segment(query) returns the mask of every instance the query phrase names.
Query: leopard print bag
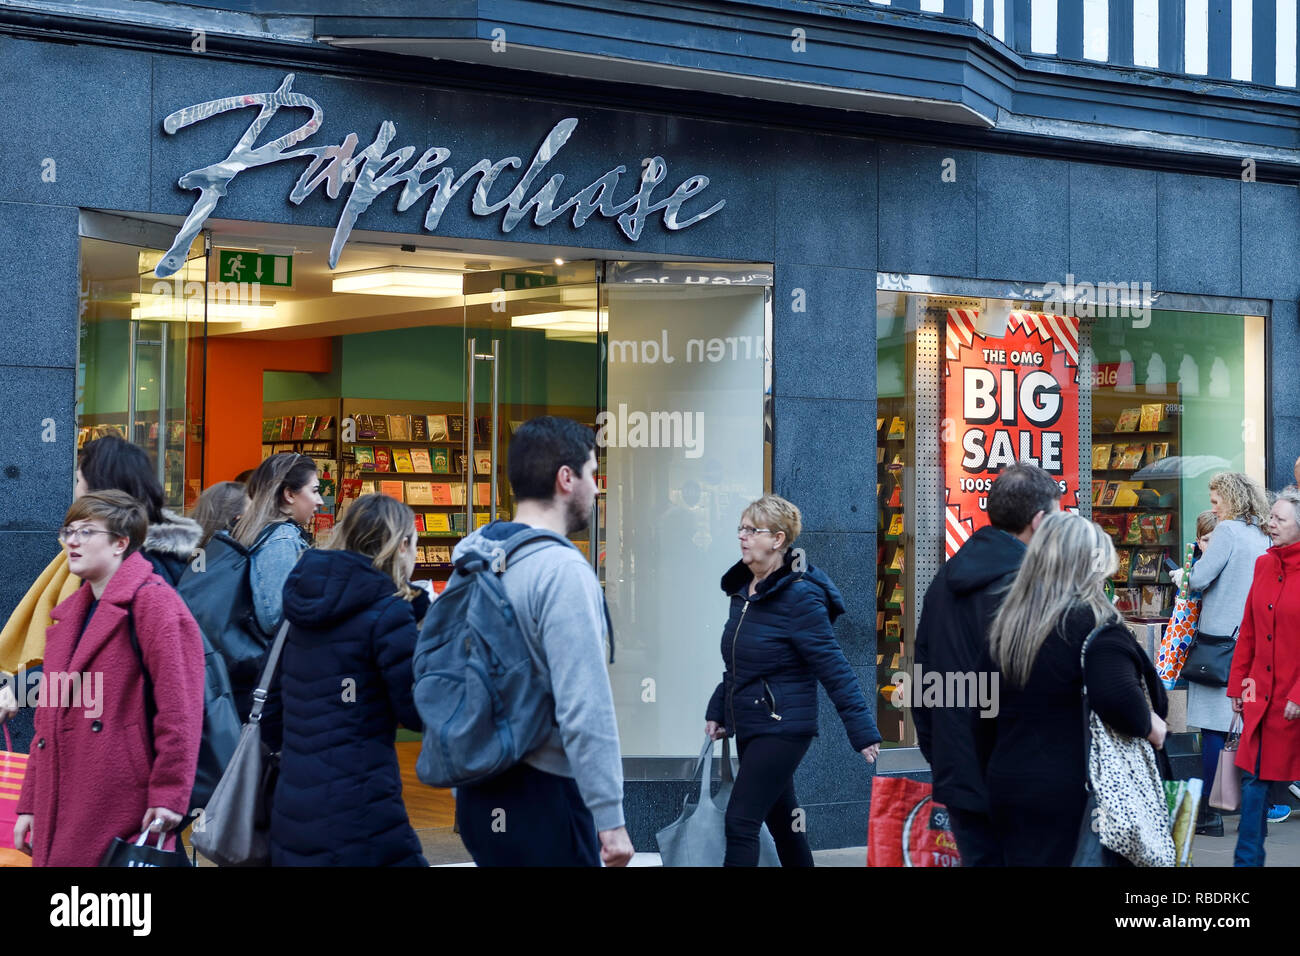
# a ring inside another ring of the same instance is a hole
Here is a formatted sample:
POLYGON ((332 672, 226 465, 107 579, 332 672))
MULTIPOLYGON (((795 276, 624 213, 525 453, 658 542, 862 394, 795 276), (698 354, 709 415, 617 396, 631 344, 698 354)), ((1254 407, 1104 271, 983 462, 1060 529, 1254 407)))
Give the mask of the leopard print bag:
MULTIPOLYGON (((1120 855, 1136 866, 1152 867, 1176 865, 1176 856, 1162 778, 1153 746, 1148 740, 1119 733, 1103 722, 1088 704, 1085 669, 1083 700, 1088 739, 1088 783, 1093 799, 1089 799, 1090 828, 1103 846, 1120 855)), ((1081 670, 1086 658, 1087 647, 1103 627, 1097 627, 1089 634, 1081 650, 1081 670)), ((1149 695, 1144 685, 1144 694, 1150 707, 1149 695)))

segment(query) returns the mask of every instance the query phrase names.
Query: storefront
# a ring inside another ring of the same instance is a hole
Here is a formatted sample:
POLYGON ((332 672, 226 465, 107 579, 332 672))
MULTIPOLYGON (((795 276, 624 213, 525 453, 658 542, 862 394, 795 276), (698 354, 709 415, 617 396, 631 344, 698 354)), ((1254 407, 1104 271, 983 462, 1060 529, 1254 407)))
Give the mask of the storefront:
MULTIPOLYGON (((193 56, 178 47, 52 43, 0 35, 0 73, 18 101, 30 104, 14 167, 35 172, 0 183, 0 286, 12 307, 0 317, 0 554, 0 610, 9 610, 53 553, 80 442, 111 428, 150 449, 174 508, 283 447, 316 455, 335 482, 316 529, 323 536, 353 489, 400 494, 422 517, 422 576, 445 580, 447 552, 463 529, 514 510, 503 468, 511 428, 537 413, 566 414, 602 430, 600 511, 582 546, 605 584, 619 644, 612 675, 625 760, 627 818, 639 850, 680 811, 709 693, 722 674, 717 644, 727 607, 717 581, 736 557, 735 528, 743 504, 770 487, 804 510, 803 549, 839 585, 849 607, 836 632, 893 748, 880 772, 918 767, 905 714, 892 706, 892 674, 907 665, 916 600, 946 552, 979 523, 982 483, 1008 454, 1051 462, 1078 508, 1110 523, 1131 564, 1116 588, 1139 621, 1169 600, 1156 551, 1179 560, 1213 467, 1239 468, 1277 485, 1300 448, 1299 383, 1272 370, 1300 353, 1293 260, 1300 252, 1300 209, 1294 186, 1233 181, 1180 168, 1144 169, 1079 161, 1046 138, 1032 156, 993 144, 954 148, 939 131, 886 135, 680 110, 647 96, 637 107, 543 95, 490 82, 432 80, 417 70, 374 77, 342 62, 327 70, 280 49, 273 58, 193 56), (1127 286, 1105 315, 1084 312, 1069 278, 1127 286), (1044 209, 1088 209, 1065 229, 1044 209), (75 142, 63 130, 70 114, 85 121, 75 142)), ((864 843, 872 775, 823 698, 820 733, 796 779, 814 848, 864 843)))
MULTIPOLYGON (((1110 583, 1116 605, 1150 651, 1172 611, 1176 591, 1168 572, 1185 564, 1199 514, 1210 508, 1208 482, 1215 474, 1238 470, 1266 485, 1268 302, 1153 293, 1149 283, 1051 283, 1041 286, 915 276, 882 276, 877 297, 877 465, 880 541, 877 550, 877 649, 880 719, 887 740, 896 746, 915 746, 909 708, 923 705, 927 679, 914 662, 914 613, 938 569, 977 529, 988 524, 985 495, 1000 469, 1020 459, 1038 464, 1058 480, 1063 507, 1090 516, 1111 536, 1120 564, 1110 583)), ((975 685, 973 705, 996 712, 990 689, 975 685)))
POLYGON ((567 416, 592 427, 598 443, 600 498, 589 529, 574 538, 604 584, 617 638, 617 662, 611 669, 624 750, 648 758, 681 756, 700 728, 699 709, 716 685, 716 577, 735 560, 734 531, 741 509, 770 486, 764 418, 769 375, 772 266, 756 263, 536 258, 546 250, 520 244, 479 242, 460 254, 419 247, 426 239, 356 233, 331 270, 328 229, 210 220, 175 277, 155 276, 176 227, 87 211, 81 215, 84 308, 79 363, 78 444, 112 430, 141 444, 155 462, 171 507, 189 512, 203 487, 236 477, 277 451, 301 452, 317 460, 324 501, 310 530, 322 545, 346 507, 361 494, 386 493, 413 507, 421 543, 416 575, 440 591, 451 572, 451 549, 467 529, 512 516, 514 503, 506 473, 509 437, 522 422, 543 414, 567 416))

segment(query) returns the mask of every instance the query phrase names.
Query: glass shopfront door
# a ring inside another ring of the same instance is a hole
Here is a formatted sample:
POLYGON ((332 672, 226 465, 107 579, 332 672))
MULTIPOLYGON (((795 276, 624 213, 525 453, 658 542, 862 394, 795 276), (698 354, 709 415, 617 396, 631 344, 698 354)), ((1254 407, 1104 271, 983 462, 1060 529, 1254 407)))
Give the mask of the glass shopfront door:
POLYGON ((207 263, 203 237, 196 239, 184 267, 169 279, 157 279, 152 272, 168 245, 170 230, 145 221, 82 212, 80 323, 76 407, 79 444, 113 432, 144 448, 155 468, 169 508, 180 511, 192 505, 199 495, 202 449, 202 368, 205 320, 227 320, 225 313, 213 314, 216 305, 208 302, 207 263))

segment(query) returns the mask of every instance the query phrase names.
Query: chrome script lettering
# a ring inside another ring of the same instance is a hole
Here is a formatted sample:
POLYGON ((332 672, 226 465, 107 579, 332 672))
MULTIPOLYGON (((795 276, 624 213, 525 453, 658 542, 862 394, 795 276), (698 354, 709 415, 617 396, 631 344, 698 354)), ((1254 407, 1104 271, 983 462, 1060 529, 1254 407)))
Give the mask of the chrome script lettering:
POLYGON ((667 176, 667 163, 658 155, 647 161, 634 193, 620 203, 613 198, 627 167, 618 165, 556 205, 566 177, 557 172, 532 189, 577 127, 577 118, 562 118, 547 134, 525 169, 521 157, 477 161, 458 176, 446 165, 452 154, 446 147, 430 147, 408 168, 416 149, 410 145, 388 152, 397 130, 392 121, 383 121, 372 143, 357 153, 358 134, 350 132, 339 145, 293 148, 320 130, 324 112, 315 100, 291 90, 295 74, 288 74, 275 92, 221 98, 178 110, 165 118, 163 128, 169 135, 204 119, 235 109, 259 107, 257 116, 223 161, 185 173, 178 181, 180 188, 200 193, 173 243, 156 268, 157 277, 171 276, 182 266, 191 243, 235 177, 246 169, 307 157, 311 159, 288 196, 291 203, 299 204, 323 184, 330 200, 338 198, 345 182, 352 182, 330 246, 329 265, 334 268, 357 220, 382 193, 402 185, 396 211, 403 212, 432 191, 423 225, 426 230, 435 231, 454 196, 476 178, 470 205, 472 215, 487 216, 503 211, 501 231, 508 233, 530 214, 534 225, 545 226, 571 211, 574 228, 580 228, 594 215, 616 219, 620 229, 633 243, 639 239, 647 221, 660 212, 666 229, 681 230, 704 220, 725 206, 725 199, 683 220, 681 207, 709 185, 708 176, 691 175, 661 200, 651 196, 667 176), (281 107, 310 109, 312 117, 291 132, 257 147, 256 140, 281 107), (524 172, 509 193, 494 202, 488 197, 503 171, 523 168, 524 172), (420 178, 436 169, 430 179, 420 178))

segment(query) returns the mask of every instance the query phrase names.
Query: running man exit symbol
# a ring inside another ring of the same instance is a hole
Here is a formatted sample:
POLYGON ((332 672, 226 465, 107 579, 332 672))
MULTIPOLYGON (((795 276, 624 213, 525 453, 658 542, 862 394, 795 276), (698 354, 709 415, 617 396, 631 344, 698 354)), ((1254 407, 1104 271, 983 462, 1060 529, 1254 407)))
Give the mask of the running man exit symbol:
POLYGON ((247 282, 266 286, 291 287, 293 256, 267 255, 250 252, 230 250, 219 250, 219 282, 247 282))

